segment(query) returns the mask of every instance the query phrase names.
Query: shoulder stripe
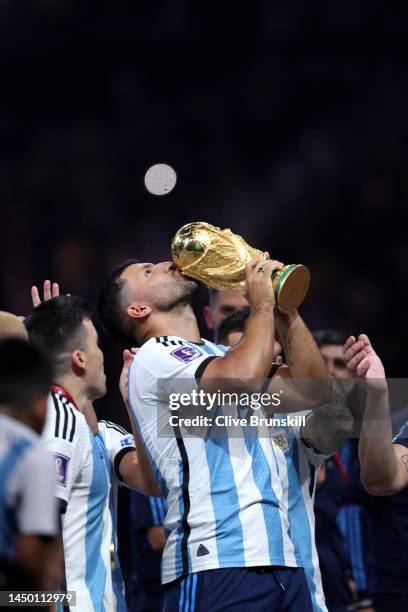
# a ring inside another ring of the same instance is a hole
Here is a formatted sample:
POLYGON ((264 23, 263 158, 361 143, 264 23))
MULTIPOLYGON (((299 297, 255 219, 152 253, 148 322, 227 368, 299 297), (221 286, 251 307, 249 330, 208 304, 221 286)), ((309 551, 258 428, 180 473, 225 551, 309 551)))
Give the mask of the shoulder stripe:
POLYGON ((60 397, 57 393, 51 393, 56 412, 56 416, 54 436, 57 438, 67 439, 72 443, 76 426, 76 416, 70 405, 66 402, 65 398, 60 397), (72 424, 70 429, 69 438, 68 435, 68 427, 70 418, 68 410, 70 411, 72 424))
POLYGON ((168 336, 159 336, 161 337, 156 337, 156 343, 158 343, 162 344, 167 347, 174 345, 172 346, 182 345, 184 344, 182 340, 178 340, 170 339, 170 341, 168 336))
POLYGON ((60 412, 60 410, 56 397, 53 392, 51 394, 54 405, 56 413, 54 437, 58 437, 59 435, 60 412))
POLYGON ((71 413, 72 417, 72 424, 70 433, 69 440, 71 443, 73 441, 76 427, 76 416, 73 409, 72 409, 70 405, 69 409, 71 413))
POLYGON ((67 436, 68 423, 69 417, 67 408, 66 403, 65 401, 62 402, 64 413, 64 423, 62 436, 65 440, 67 436))
POLYGON ((124 435, 131 435, 129 432, 119 425, 110 421, 102 420, 100 422, 105 424, 107 428, 110 428, 115 430, 124 435))
POLYGON ((65 398, 61 397, 61 395, 57 394, 56 396, 56 400, 59 406, 60 412, 60 416, 61 424, 58 438, 59 437, 63 439, 66 439, 66 435, 68 423, 67 424, 68 419, 68 415, 64 400, 65 398))

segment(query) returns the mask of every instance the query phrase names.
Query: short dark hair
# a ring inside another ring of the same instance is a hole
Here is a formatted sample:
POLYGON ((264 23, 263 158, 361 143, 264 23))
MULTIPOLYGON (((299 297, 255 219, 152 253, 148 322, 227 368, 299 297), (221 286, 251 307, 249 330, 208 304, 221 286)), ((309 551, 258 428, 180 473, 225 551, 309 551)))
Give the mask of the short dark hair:
POLYGON ((50 362, 42 352, 25 341, 13 338, 0 341, 0 404, 17 412, 22 412, 28 410, 34 401, 47 395, 52 384, 53 377, 50 362))
POLYGON ((311 332, 319 348, 325 345, 339 345, 343 346, 347 338, 346 335, 339 331, 331 329, 322 329, 311 332))
POLYGON ((92 319, 93 310, 87 301, 80 297, 73 295, 63 295, 44 302, 35 308, 31 314, 24 320, 29 335, 30 341, 48 355, 54 366, 57 376, 67 370, 67 364, 64 358, 66 353, 76 349, 75 345, 84 341, 83 334, 83 320, 92 319))
POLYGON ((131 338, 126 332, 124 325, 124 319, 121 302, 121 292, 125 282, 120 277, 124 270, 131 265, 141 262, 137 259, 127 259, 115 267, 106 284, 101 291, 98 298, 97 311, 105 329, 111 336, 124 342, 128 343, 131 338))
POLYGON ((212 308, 217 300, 220 293, 220 291, 216 289, 212 288, 208 288, 208 294, 209 304, 211 308, 212 308))
POLYGON ((229 334, 233 332, 244 332, 246 322, 250 314, 250 308, 249 306, 237 311, 230 315, 220 322, 217 332, 217 338, 219 343, 221 343, 227 339, 229 334))

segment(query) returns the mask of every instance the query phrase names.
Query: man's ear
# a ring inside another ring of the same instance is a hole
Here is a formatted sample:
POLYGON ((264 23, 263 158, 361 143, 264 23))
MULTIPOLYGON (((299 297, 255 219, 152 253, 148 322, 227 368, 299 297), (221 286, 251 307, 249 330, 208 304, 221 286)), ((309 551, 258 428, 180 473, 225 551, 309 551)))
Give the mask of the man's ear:
POLYGON ((214 324, 212 311, 210 307, 206 305, 203 309, 203 317, 206 325, 208 329, 213 330, 214 328, 214 324))
POLYGON ((147 317, 152 311, 151 307, 147 305, 134 302, 127 307, 127 313, 131 318, 140 319, 147 317))
POLYGON ((77 349, 71 353, 71 361, 73 369, 75 372, 82 373, 86 368, 86 356, 84 352, 84 351, 77 349))

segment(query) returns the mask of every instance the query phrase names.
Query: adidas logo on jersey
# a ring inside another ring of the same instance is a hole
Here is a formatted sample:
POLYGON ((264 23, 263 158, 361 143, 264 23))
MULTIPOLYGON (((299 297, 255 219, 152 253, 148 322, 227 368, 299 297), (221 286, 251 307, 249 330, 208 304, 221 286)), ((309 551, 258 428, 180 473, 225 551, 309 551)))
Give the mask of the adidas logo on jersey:
POLYGON ((199 557, 204 556, 208 554, 209 554, 209 552, 207 548, 202 544, 200 544, 199 548, 198 546, 197 555, 199 557))

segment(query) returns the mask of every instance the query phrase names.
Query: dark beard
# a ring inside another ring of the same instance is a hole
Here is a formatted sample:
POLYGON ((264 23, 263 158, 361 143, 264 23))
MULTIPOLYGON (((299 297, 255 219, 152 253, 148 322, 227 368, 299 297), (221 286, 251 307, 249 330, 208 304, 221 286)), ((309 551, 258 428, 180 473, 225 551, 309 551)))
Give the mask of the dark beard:
POLYGON ((176 287, 178 290, 174 292, 174 296, 169 296, 168 300, 158 300, 155 304, 156 308, 162 312, 169 312, 178 307, 184 305, 189 305, 192 300, 194 295, 199 291, 200 287, 200 283, 193 279, 187 279, 183 281, 183 287, 184 291, 181 290, 181 286, 176 287))

